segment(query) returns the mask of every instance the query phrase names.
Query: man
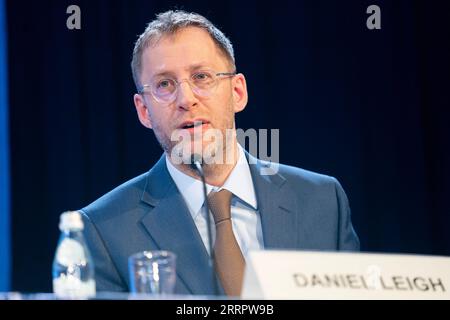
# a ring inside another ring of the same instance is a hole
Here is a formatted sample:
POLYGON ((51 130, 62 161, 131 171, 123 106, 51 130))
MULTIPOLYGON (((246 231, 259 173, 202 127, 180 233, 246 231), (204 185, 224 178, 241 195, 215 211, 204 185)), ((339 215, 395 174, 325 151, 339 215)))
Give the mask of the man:
POLYGON ((175 292, 182 294, 214 294, 213 277, 215 277, 221 294, 238 296, 241 289, 245 260, 250 250, 273 249, 322 250, 359 250, 359 242, 351 224, 350 211, 345 193, 336 179, 297 168, 281 165, 271 174, 262 173, 267 164, 252 157, 237 144, 235 133, 234 115, 245 108, 248 99, 245 76, 236 72, 232 45, 225 35, 202 16, 181 11, 169 11, 159 15, 138 39, 133 52, 132 69, 138 93, 133 96, 140 123, 152 130, 165 152, 157 164, 148 172, 125 183, 82 210, 85 221, 85 234, 94 259, 98 291, 129 291, 127 260, 130 255, 145 250, 168 250, 177 254, 177 278, 175 292), (201 184, 197 171, 189 164, 190 155, 199 151, 202 157, 205 179, 208 186, 211 213, 214 219, 212 239, 215 263, 212 268, 209 262, 211 248, 208 243, 207 218, 201 184), (217 137, 229 137, 221 142, 206 135, 211 129, 217 137))

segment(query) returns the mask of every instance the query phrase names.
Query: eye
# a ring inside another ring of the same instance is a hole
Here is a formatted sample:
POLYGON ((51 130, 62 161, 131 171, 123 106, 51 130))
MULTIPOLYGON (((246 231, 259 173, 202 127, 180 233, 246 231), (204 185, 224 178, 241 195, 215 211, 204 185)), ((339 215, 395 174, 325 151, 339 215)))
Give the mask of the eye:
POLYGON ((158 89, 166 89, 171 87, 173 81, 169 79, 163 79, 165 80, 161 80, 157 82, 156 87, 158 89))
POLYGON ((208 72, 200 72, 193 74, 192 78, 194 81, 198 81, 202 82, 211 80, 212 79, 212 75, 208 72))

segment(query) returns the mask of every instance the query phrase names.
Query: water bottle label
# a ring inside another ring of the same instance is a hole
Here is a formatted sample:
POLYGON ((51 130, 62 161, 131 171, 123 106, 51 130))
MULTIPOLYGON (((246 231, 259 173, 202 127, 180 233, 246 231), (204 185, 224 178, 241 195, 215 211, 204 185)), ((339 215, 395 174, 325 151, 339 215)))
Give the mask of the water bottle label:
POLYGON ((59 246, 56 253, 56 259, 60 264, 64 266, 68 266, 73 263, 74 260, 78 261, 87 259, 83 246, 79 242, 69 238, 65 238, 59 246))

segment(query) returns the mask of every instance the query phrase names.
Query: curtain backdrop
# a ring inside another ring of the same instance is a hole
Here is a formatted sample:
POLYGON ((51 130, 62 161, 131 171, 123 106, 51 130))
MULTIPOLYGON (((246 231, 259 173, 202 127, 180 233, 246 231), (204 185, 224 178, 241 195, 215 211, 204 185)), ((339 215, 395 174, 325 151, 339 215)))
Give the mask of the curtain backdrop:
POLYGON ((11 0, 7 3, 8 30, 12 203, 12 289, 23 291, 51 291, 51 264, 59 232, 57 226, 60 212, 81 208, 121 183, 148 170, 161 155, 161 151, 151 132, 139 124, 133 104, 134 87, 129 66, 134 42, 157 12, 177 7, 204 14, 230 37, 235 47, 238 70, 246 75, 249 93, 248 107, 236 117, 238 128, 280 128, 280 162, 334 176, 341 182, 349 197, 355 227, 361 239, 362 251, 450 255, 450 212, 448 200, 450 193, 450 128, 449 123, 450 81, 450 7, 447 1, 372 1, 279 0, 270 5, 263 1, 132 1, 64 1, 33 1, 11 0), (368 30, 366 8, 375 3, 381 8, 381 30, 368 30), (66 9, 73 3, 81 8, 81 30, 68 30, 66 9))

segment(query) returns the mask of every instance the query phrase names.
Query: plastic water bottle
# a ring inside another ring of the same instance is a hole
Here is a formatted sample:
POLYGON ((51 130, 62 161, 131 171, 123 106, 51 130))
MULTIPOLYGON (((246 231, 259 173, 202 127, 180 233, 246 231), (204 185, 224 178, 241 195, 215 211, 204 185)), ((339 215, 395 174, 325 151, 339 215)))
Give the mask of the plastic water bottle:
POLYGON ((53 292, 57 298, 70 299, 85 299, 96 296, 95 281, 93 261, 83 235, 83 231, 84 225, 80 213, 76 211, 69 211, 61 214, 59 226, 61 234, 56 251, 53 263, 52 271, 53 281, 53 292))

